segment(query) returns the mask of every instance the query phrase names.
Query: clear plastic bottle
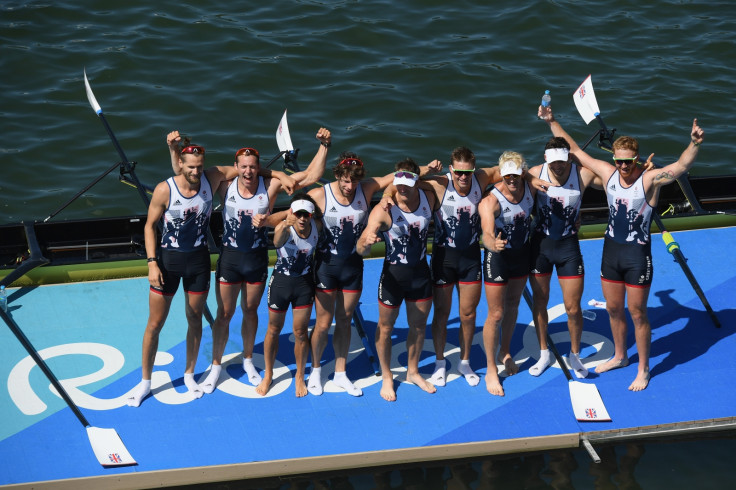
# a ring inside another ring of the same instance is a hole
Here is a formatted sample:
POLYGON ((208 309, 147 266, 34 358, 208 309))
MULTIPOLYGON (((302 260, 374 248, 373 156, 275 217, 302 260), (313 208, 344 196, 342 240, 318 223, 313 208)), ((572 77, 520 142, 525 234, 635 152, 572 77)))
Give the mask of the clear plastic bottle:
POLYGON ((541 105, 544 107, 549 107, 549 106, 551 102, 551 97, 550 92, 549 90, 545 90, 545 92, 541 100, 541 105))
POLYGON ((3 311, 7 312, 7 295, 4 284, 0 287, 0 307, 3 311))

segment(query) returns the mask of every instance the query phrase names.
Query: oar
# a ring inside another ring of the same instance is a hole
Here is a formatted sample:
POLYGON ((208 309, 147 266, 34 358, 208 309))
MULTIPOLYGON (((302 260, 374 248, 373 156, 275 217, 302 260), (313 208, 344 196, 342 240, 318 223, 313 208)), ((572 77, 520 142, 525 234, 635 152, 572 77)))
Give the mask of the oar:
POLYGON ((375 376, 380 376, 381 374, 380 368, 375 356, 364 328, 364 320, 360 308, 360 304, 358 304, 355 309, 353 315, 353 322, 362 341, 364 349, 373 368, 375 376))
POLYGON ((86 92, 90 105, 99 117, 103 124, 115 148, 122 160, 119 165, 121 166, 121 175, 125 174, 129 174, 144 203, 147 211, 150 201, 144 187, 139 180, 134 169, 135 165, 129 161, 105 117, 102 109, 97 101, 89 83, 86 73, 86 69, 84 69, 84 80, 86 92))
POLYGON ((23 222, 24 229, 27 243, 30 254, 29 258, 22 262, 23 263, 11 272, 0 281, 0 285, 8 287, 16 280, 34 268, 47 264, 50 262, 43 254, 40 248, 35 232, 34 223, 23 222))
POLYGON ((103 429, 91 426, 91 425, 71 398, 53 373, 15 321, 8 313, 0 309, 0 316, 23 346, 51 383, 57 392, 73 412, 80 422, 85 428, 94 453, 100 464, 104 466, 120 466, 137 464, 114 429, 103 429))
POLYGON ((668 251, 673 257, 675 261, 679 264, 699 298, 704 306, 712 321, 717 328, 721 327, 720 321, 715 314, 699 284, 693 274, 687 263, 678 243, 674 239, 672 235, 667 231, 664 224, 659 216, 653 212, 653 217, 661 232, 662 239, 668 251))
MULTIPOLYGON (((86 68, 84 71, 84 80, 87 97, 91 106, 102 122, 114 146, 122 160, 121 164, 116 164, 116 166, 121 166, 121 180, 133 186, 138 192, 144 203, 147 211, 150 201, 147 192, 148 188, 140 182, 134 170, 135 164, 129 161, 105 117, 103 111, 96 98, 92 90, 86 74, 86 68), (125 174, 131 175, 126 179, 125 174)), ((205 303, 204 313, 205 319, 212 325, 214 325, 214 318, 208 306, 205 303)), ((208 239, 213 240, 210 232, 208 239)), ((105 173, 109 173, 114 167, 105 173)))
MULTIPOLYGON (((613 138, 613 133, 609 131, 600 114, 594 92, 590 74, 573 95, 573 98, 579 113, 586 123, 590 122, 594 117, 600 125, 601 140, 607 140, 609 149, 612 150, 613 138)), ((662 238, 669 253, 673 255, 675 261, 679 264, 697 295, 701 301, 716 327, 720 329, 720 323, 697 281, 689 267, 677 243, 666 229, 660 217, 654 211, 652 217, 662 233, 662 238)), ((699 215, 704 213, 695 196, 689 197, 693 190, 686 184, 691 193, 686 192, 686 188, 678 178, 681 187, 692 207, 699 215)), ((580 148, 584 149, 590 141, 580 148)))
MULTIPOLYGON (((548 332, 547 331, 546 338, 549 347, 568 381, 569 392, 574 415, 579 422, 602 422, 611 421, 610 416, 604 404, 596 385, 591 383, 584 383, 574 380, 564 360, 557 349, 548 332)), ((534 313, 532 295, 527 285, 522 292, 524 297, 533 315, 534 313)))

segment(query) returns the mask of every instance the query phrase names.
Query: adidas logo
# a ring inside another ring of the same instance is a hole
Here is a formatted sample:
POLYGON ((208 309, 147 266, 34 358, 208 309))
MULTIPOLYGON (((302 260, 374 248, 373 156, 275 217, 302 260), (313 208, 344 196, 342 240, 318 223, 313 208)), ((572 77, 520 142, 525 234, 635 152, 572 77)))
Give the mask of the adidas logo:
POLYGON ((224 277, 220 277, 219 280, 219 282, 226 282, 226 279, 224 277))
POLYGON ((236 202, 236 200, 234 196, 231 196, 228 200, 228 202, 236 202))
POLYGON ((326 287, 322 282, 318 283, 316 287, 318 287, 316 288, 326 289, 326 287))
POLYGON ((510 212, 510 208, 508 207, 507 206, 504 210, 504 213, 506 213, 510 212))
POLYGON ((382 302, 384 303, 384 304, 388 306, 393 306, 392 302, 391 302, 388 300, 382 302))
POLYGON ((176 206, 180 206, 181 204, 181 202, 177 199, 174 203, 173 205, 176 206))
POLYGON ((610 190, 615 191, 616 189, 616 188, 615 184, 612 184, 609 188, 610 190))
POLYGON ((272 304, 268 306, 270 307, 268 308, 274 309, 278 309, 278 306, 276 304, 272 304))
POLYGON ((496 276, 498 277, 494 278, 494 281, 498 281, 499 282, 503 281, 503 278, 500 276, 496 276))
POLYGON ((337 212, 336 208, 333 206, 330 210, 330 212, 337 212))
POLYGON ((446 281, 445 281, 441 279, 437 281, 436 280, 436 284, 440 285, 442 284, 446 284, 446 281))
POLYGON ((455 201, 454 196, 450 195, 448 198, 448 201, 452 201, 453 203, 455 201))
POLYGON ((404 221, 403 216, 399 216, 396 221, 399 222, 404 221))

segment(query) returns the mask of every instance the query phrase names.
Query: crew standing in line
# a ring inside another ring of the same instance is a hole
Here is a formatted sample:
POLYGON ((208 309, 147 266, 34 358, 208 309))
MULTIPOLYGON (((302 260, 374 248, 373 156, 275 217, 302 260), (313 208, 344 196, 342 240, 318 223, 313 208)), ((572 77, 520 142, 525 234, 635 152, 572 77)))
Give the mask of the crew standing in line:
POLYGON ((409 329, 406 342, 408 355, 407 380, 429 393, 434 393, 437 389, 419 373, 418 364, 425 338, 426 323, 431 307, 432 291, 429 267, 426 260, 426 248, 429 223, 436 206, 435 196, 416 187, 420 169, 411 158, 396 163, 393 183, 396 187, 395 204, 387 211, 381 206, 375 206, 371 212, 365 229, 358 240, 357 252, 363 255, 368 254, 372 245, 380 241, 382 233, 386 246, 386 254, 378 289, 379 309, 379 319, 376 331, 376 347, 382 373, 382 386, 379 394, 387 401, 396 401, 396 395, 391 367, 391 334, 402 303, 406 299, 406 312, 409 329))
POLYGON ((484 245, 486 249, 483 267, 485 290, 488 307, 488 312, 483 329, 483 340, 487 361, 486 388, 490 394, 501 396, 505 394, 499 378, 496 360, 503 364, 508 375, 515 375, 519 370, 510 353, 510 345, 518 313, 519 302, 529 274, 530 254, 529 236, 531 225, 531 215, 534 203, 535 191, 521 176, 526 171, 524 157, 517 152, 507 151, 499 159, 500 173, 503 179, 484 197, 479 206, 484 245))
POLYGON ((609 208, 608 226, 605 233, 601 269, 601 286, 609 315, 615 351, 611 359, 595 368, 600 373, 627 366, 629 362, 626 344, 627 326, 625 306, 627 305, 634 325, 639 364, 636 377, 627 389, 639 392, 647 387, 650 379, 649 360, 651 341, 651 327, 647 314, 647 302, 653 274, 650 229, 652 211, 656 208, 661 187, 672 183, 687 172, 693 165, 704 137, 704 131, 697 125, 697 119, 693 120, 690 136, 690 142, 677 161, 658 170, 646 172, 639 164, 639 145, 636 139, 626 136, 618 137, 612 145, 614 166, 592 157, 580 148, 555 119, 550 107, 540 107, 537 114, 548 123, 554 136, 564 137, 570 146, 570 151, 584 167, 588 168, 604 182, 609 208))
POLYGON ((309 350, 308 326, 314 301, 315 288, 314 277, 314 256, 322 226, 321 220, 314 217, 316 207, 314 202, 308 194, 302 192, 294 195, 286 219, 275 226, 273 239, 277 254, 277 260, 269 282, 267 298, 269 313, 268 329, 264 341, 264 353, 265 365, 264 376, 261 382, 256 388, 257 393, 264 396, 268 393, 273 379, 273 368, 279 344, 279 337, 284 325, 286 311, 292 306, 293 330, 295 340, 294 353, 296 365, 295 382, 295 392, 297 397, 306 396, 308 392, 304 377, 309 350))
MULTIPOLYGON (((217 189, 223 203, 223 218, 224 228, 221 252, 217 265, 216 278, 217 313, 213 328, 213 343, 212 364, 209 374, 201 386, 204 393, 212 393, 216 386, 221 370, 221 361, 228 340, 230 324, 235 312, 239 295, 243 314, 241 333, 243 345, 243 359, 242 364, 248 380, 254 386, 258 386, 262 379, 252 360, 258 324, 258 310, 265 287, 268 265, 268 246, 265 219, 272 211, 278 193, 283 187, 279 178, 265 178, 259 174, 272 172, 261 168, 259 152, 255 148, 243 147, 236 152, 233 166, 237 171, 237 178, 217 189)), ((329 147, 331 143, 331 132, 325 128, 320 128, 315 136, 321 144, 306 170, 290 175, 296 184, 288 192, 305 187, 319 180, 324 172, 329 147)), ((274 171, 277 176, 284 173, 274 171)))

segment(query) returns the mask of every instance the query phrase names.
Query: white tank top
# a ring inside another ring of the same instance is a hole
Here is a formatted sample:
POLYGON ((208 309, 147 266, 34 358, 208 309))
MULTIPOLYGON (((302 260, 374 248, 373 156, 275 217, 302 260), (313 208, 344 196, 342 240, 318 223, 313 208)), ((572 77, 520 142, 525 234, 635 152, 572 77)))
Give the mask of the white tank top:
POLYGON ((643 245, 649 244, 650 239, 650 226, 653 209, 647 202, 643 181, 643 174, 629 187, 621 186, 618 169, 616 170, 609 179, 606 186, 606 192, 609 210, 608 226, 604 235, 619 243, 633 243, 643 245))
POLYGON ((446 176, 448 180, 448 185, 439 208, 435 213, 435 231, 434 246, 446 246, 461 250, 465 250, 479 241, 480 230, 480 217, 477 211, 478 205, 482 198, 482 191, 475 175, 471 176, 471 187, 469 192, 465 197, 455 189, 451 174, 449 172, 446 176))
POLYGON ((180 192, 173 177, 165 180, 169 187, 169 204, 163 216, 163 228, 161 245, 162 249, 174 250, 188 252, 207 246, 206 234, 208 230, 210 216, 212 208, 212 193, 210 184, 205 175, 202 174, 199 191, 191 198, 184 197, 180 192))
POLYGON ((357 241, 365 227, 370 209, 369 204, 366 200, 362 189, 362 185, 358 184, 352 202, 346 206, 338 202, 330 185, 324 185, 325 205, 323 220, 324 228, 323 238, 319 248, 322 253, 329 253, 341 257, 347 257, 354 253, 357 241))
POLYGON ((259 177, 257 189, 253 196, 249 198, 242 197, 238 188, 238 179, 233 180, 227 189, 223 211, 223 222, 224 226, 223 237, 223 246, 244 251, 248 251, 267 247, 267 231, 265 227, 257 228, 252 226, 252 216, 259 214, 268 214, 270 209, 268 195, 263 177, 259 177))
POLYGON ((314 219, 310 219, 311 229, 309 236, 305 239, 299 236, 293 226, 289 227, 289 237, 284 245, 276 249, 277 259, 274 268, 274 272, 280 273, 289 276, 302 276, 312 272, 313 268, 314 257, 313 253, 317 245, 318 237, 317 227, 314 219))
MULTIPOLYGON (((549 187, 546 193, 540 191, 536 196, 537 231, 541 232, 556 240, 569 236, 577 234, 576 224, 582 200, 582 194, 580 188, 579 169, 573 164, 567 180, 563 185, 549 187)), ((544 163, 540 172, 539 179, 549 181, 549 163, 544 163)))
POLYGON ((390 210, 392 221, 390 228, 383 233, 386 246, 386 255, 385 260, 392 264, 399 264, 411 266, 416 265, 425 258, 428 228, 432 213, 424 191, 419 189, 420 202, 416 209, 410 212, 403 212, 398 205, 393 205, 390 210))
POLYGON ((525 244, 528 238, 531 224, 531 213, 534 203, 528 183, 524 182, 524 194, 518 203, 510 202, 498 188, 494 187, 491 192, 498 200, 501 212, 495 220, 496 232, 501 232, 502 238, 507 240, 505 248, 519 248, 525 244))

